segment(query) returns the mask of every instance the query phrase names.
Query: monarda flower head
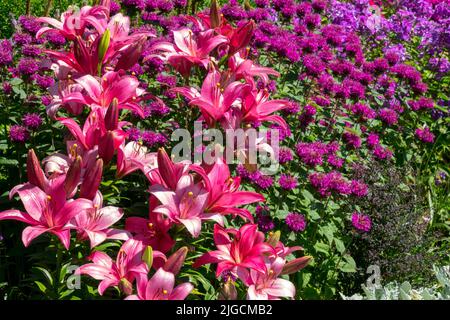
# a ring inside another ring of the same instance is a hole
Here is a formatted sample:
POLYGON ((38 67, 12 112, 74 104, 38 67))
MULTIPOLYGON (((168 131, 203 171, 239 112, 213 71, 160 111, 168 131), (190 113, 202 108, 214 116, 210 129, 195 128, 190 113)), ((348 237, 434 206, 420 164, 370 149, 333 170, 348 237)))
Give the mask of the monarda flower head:
POLYGON ((29 132, 26 127, 19 125, 14 125, 10 127, 10 130, 9 134, 11 141, 16 142, 23 143, 29 139, 29 132))
POLYGON ((420 129, 421 128, 416 129, 415 134, 417 138, 423 142, 428 143, 433 143, 435 138, 434 134, 432 133, 428 127, 424 127, 426 128, 420 129))
POLYGON ((24 125, 28 128, 34 130, 40 127, 43 121, 39 114, 33 113, 27 113, 23 118, 22 120, 24 125))
POLYGON ((285 221, 286 224, 291 231, 297 232, 301 232, 305 230, 306 226, 306 220, 304 216, 304 215, 297 213, 291 212, 286 216, 285 221))
POLYGON ((298 185, 298 182, 296 177, 286 174, 281 174, 280 178, 279 179, 279 184, 282 189, 287 190, 291 190, 295 189, 298 185))
POLYGON ((358 212, 354 212, 352 215, 352 224, 356 230, 363 232, 368 232, 370 231, 372 226, 372 222, 369 216, 358 212))

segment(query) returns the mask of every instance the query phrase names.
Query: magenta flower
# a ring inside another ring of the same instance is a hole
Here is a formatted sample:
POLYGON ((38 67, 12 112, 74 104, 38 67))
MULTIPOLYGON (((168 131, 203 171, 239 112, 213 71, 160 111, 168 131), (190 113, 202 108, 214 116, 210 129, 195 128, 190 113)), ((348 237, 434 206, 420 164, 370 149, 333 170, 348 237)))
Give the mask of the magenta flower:
POLYGON ((219 45, 228 42, 227 38, 221 35, 214 35, 214 30, 208 30, 196 35, 189 29, 185 28, 173 32, 174 40, 174 44, 167 42, 160 42, 155 44, 152 49, 156 51, 162 51, 160 58, 165 61, 168 61, 177 71, 181 73, 183 77, 188 77, 188 76, 193 65, 201 65, 206 69, 210 60, 209 53, 219 45))
POLYGON ((132 236, 127 232, 122 230, 110 228, 111 224, 112 225, 121 219, 123 215, 123 210, 112 206, 103 207, 103 197, 98 191, 96 196, 92 202, 91 207, 81 212, 72 219, 68 226, 78 231, 78 235, 80 239, 84 239, 89 238, 92 249, 107 239, 128 240, 132 236))
MULTIPOLYGON (((148 266, 142 259, 145 247, 142 242, 132 239, 128 239, 122 246, 118 253, 115 262, 105 253, 98 251, 94 252, 89 258, 93 263, 86 264, 78 268, 74 274, 85 274, 89 275, 95 279, 101 281, 98 287, 99 294, 103 295, 104 291, 109 287, 119 285, 120 289, 126 294, 130 295, 132 292, 132 284, 139 274, 147 275, 149 270, 148 266)), ((167 260, 161 252, 153 251, 153 258, 167 260)))
POLYGON ((297 232, 301 232, 305 230, 306 226, 306 220, 304 216, 304 215, 297 213, 290 213, 285 217, 285 222, 288 227, 291 231, 297 232))
POLYGON ((217 278, 226 271, 230 271, 244 281, 248 279, 249 273, 248 269, 252 269, 256 271, 264 272, 266 267, 263 258, 263 254, 274 250, 270 245, 264 242, 264 233, 257 231, 257 225, 251 224, 247 224, 243 226, 238 230, 232 229, 225 229, 216 224, 214 227, 214 241, 218 250, 205 253, 195 261, 193 267, 196 268, 205 264, 218 263, 216 273, 217 278), (234 235, 231 239, 229 234, 234 235))
POLYGON ((27 128, 23 126, 19 125, 14 125, 10 127, 9 134, 11 141, 16 142, 24 143, 25 142, 29 139, 30 135, 30 134, 27 128))
POLYGON ((372 226, 372 222, 369 216, 361 213, 355 212, 352 215, 352 223, 355 228, 360 231, 364 232, 368 232, 370 231, 372 226))
POLYGON ((140 273, 137 277, 137 295, 131 295, 126 298, 128 300, 184 300, 194 288, 191 283, 184 283, 179 285, 174 288, 175 282, 175 277, 173 273, 165 271, 163 268, 159 268, 153 276, 149 280, 146 275, 140 273))
POLYGON ((223 217, 218 214, 206 214, 205 211, 209 193, 199 184, 195 184, 192 176, 188 174, 182 176, 178 181, 175 191, 167 189, 160 185, 154 185, 150 187, 150 193, 160 201, 161 205, 155 208, 153 212, 164 214, 173 222, 183 224, 193 237, 197 237, 200 233, 202 220, 208 219, 212 219, 222 224, 223 217))
POLYGON ((432 133, 428 127, 424 127, 423 129, 418 128, 417 130, 416 128, 415 134, 418 139, 426 143, 433 143, 435 138, 434 134, 432 133))
POLYGON ((171 228, 172 224, 170 220, 166 218, 161 214, 150 211, 148 219, 140 217, 130 217, 125 220, 125 229, 134 234, 134 239, 142 241, 146 245, 150 246, 154 249, 166 253, 174 246, 175 242, 169 235, 169 229, 171 228))
POLYGON ((294 189, 298 186, 298 182, 296 177, 288 175, 289 174, 281 174, 280 178, 279 179, 279 184, 282 189, 287 190, 292 190, 294 189))
POLYGON ((87 26, 93 26, 101 35, 106 28, 106 20, 109 14, 109 8, 102 6, 97 6, 93 7, 89 6, 84 6, 78 11, 71 9, 61 14, 61 22, 53 18, 43 17, 36 19, 36 21, 48 24, 55 28, 43 27, 37 32, 36 37, 38 38, 48 32, 56 32, 60 34, 64 37, 71 40, 75 39, 78 36, 83 36, 84 33, 87 26))
POLYGON ((247 297, 248 300, 277 300, 281 297, 294 298, 296 290, 294 284, 288 280, 279 278, 282 272, 286 262, 283 258, 278 257, 271 263, 266 261, 266 267, 264 272, 254 270, 250 270, 250 276, 248 280, 249 288, 248 286, 247 297))
POLYGON ((234 102, 242 95, 243 90, 249 87, 249 86, 237 81, 226 84, 222 83, 222 76, 217 70, 213 69, 208 74, 204 80, 200 92, 192 88, 176 88, 172 91, 178 92, 190 100, 189 104, 199 107, 205 120, 209 126, 213 126, 214 124, 222 119, 231 107, 234 102))
POLYGON ((156 168, 157 164, 157 153, 148 153, 146 147, 135 141, 132 141, 126 144, 122 144, 119 148, 117 154, 117 175, 119 178, 127 175, 139 169, 145 172, 145 168, 151 167, 156 168))
POLYGON ((36 186, 29 183, 17 186, 11 190, 10 198, 17 192, 25 208, 26 212, 15 210, 7 210, 0 213, 0 220, 15 220, 24 222, 30 225, 23 230, 22 237, 23 244, 27 247, 33 239, 44 233, 49 232, 56 235, 61 241, 65 248, 68 249, 70 244, 70 228, 67 223, 77 215, 82 213, 91 207, 91 202, 86 199, 66 200, 66 193, 64 189, 64 175, 59 178, 50 180, 48 185, 49 193, 46 193, 36 186))
POLYGON ((253 218, 247 209, 237 208, 235 207, 262 201, 266 199, 261 195, 255 192, 245 191, 239 191, 240 183, 240 177, 231 177, 228 165, 223 160, 219 158, 207 174, 208 183, 206 187, 209 193, 209 196, 206 211, 210 213, 217 213, 224 214, 228 213, 237 214, 253 222, 253 218))

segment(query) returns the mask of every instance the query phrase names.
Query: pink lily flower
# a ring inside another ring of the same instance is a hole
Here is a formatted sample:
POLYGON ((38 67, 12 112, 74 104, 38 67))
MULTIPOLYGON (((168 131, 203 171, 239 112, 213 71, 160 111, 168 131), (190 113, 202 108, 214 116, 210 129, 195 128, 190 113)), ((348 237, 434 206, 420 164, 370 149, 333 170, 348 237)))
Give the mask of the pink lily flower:
POLYGON ((240 177, 231 177, 228 165, 219 157, 207 174, 210 188, 208 189, 209 197, 206 211, 212 213, 218 213, 222 214, 229 213, 237 214, 253 222, 253 217, 249 211, 245 209, 235 208, 238 206, 249 204, 266 200, 260 193, 245 191, 239 191, 240 181, 240 177))
POLYGON ((207 178, 204 169, 197 165, 192 164, 188 161, 182 161, 175 164, 164 149, 165 148, 159 148, 157 155, 157 166, 145 166, 144 173, 147 177, 151 184, 157 185, 161 185, 164 187, 173 191, 177 188, 177 184, 181 177, 187 174, 190 170, 193 171, 202 177, 205 183, 208 184, 209 182, 207 178))
POLYGON ((64 189, 64 175, 51 180, 50 179, 47 193, 41 190, 40 188, 29 183, 17 186, 11 190, 10 198, 17 192, 25 208, 26 212, 15 210, 7 210, 0 213, 0 220, 15 220, 24 222, 30 225, 23 230, 22 235, 22 241, 27 248, 31 241, 40 235, 47 232, 54 234, 58 237, 67 250, 70 245, 70 228, 67 224, 72 218, 90 208, 91 204, 87 199, 66 200, 66 193, 64 189))
POLYGON ((279 257, 272 262, 266 262, 266 268, 263 272, 254 270, 250 270, 250 276, 248 282, 247 300, 279 300, 280 297, 294 298, 296 290, 292 282, 281 278, 278 278, 282 271, 285 264, 285 260, 279 257))
POLYGON ((161 214, 150 211, 148 219, 140 217, 130 217, 125 220, 125 229, 133 234, 135 239, 142 241, 146 245, 150 246, 154 249, 166 253, 174 246, 175 242, 168 233, 172 224, 170 221, 161 214))
POLYGON ((269 100, 269 92, 266 90, 254 90, 243 98, 242 107, 242 112, 243 116, 242 120, 245 122, 274 122, 278 124, 285 129, 287 128, 287 123, 281 116, 277 115, 271 115, 275 112, 287 108, 291 105, 289 101, 285 100, 269 100))
MULTIPOLYGON (((145 247, 142 242, 132 239, 128 239, 122 246, 118 253, 115 262, 105 253, 98 251, 94 252, 89 258, 93 263, 86 264, 78 268, 75 272, 76 275, 87 274, 97 280, 101 280, 98 289, 99 294, 103 295, 104 291, 109 287, 118 285, 123 292, 129 295, 132 293, 132 284, 139 274, 147 275, 149 268, 142 258, 145 247)), ((153 258, 166 260, 164 254, 153 250, 153 258)))
POLYGON ((214 30, 207 30, 196 35, 189 29, 185 28, 173 32, 174 40, 174 44, 167 42, 162 42, 156 43, 153 47, 154 51, 164 51, 160 56, 162 60, 167 61, 179 72, 185 77, 188 77, 191 69, 193 65, 201 65, 206 69, 210 60, 209 53, 219 45, 227 42, 228 41, 226 37, 220 35, 214 36, 214 30))
POLYGON ((156 168, 157 164, 157 153, 148 153, 147 151, 148 149, 140 143, 133 141, 126 144, 123 144, 119 147, 117 155, 117 177, 121 178, 139 169, 145 172, 145 168, 156 168))
POLYGON ((119 109, 129 109, 144 117, 143 109, 137 104, 137 100, 145 91, 139 88, 139 82, 135 77, 123 75, 112 71, 107 73, 102 77, 100 82, 94 77, 90 75, 83 76, 75 80, 86 92, 88 94, 83 96, 77 93, 73 95, 69 95, 65 97, 64 102, 76 102, 89 105, 94 111, 96 107, 106 109, 116 100, 119 109))
POLYGON ((172 91, 178 92, 190 100, 189 104, 199 107, 205 120, 210 127, 223 118, 225 114, 236 101, 237 99, 241 97, 244 89, 249 88, 249 86, 238 81, 236 81, 226 84, 223 83, 221 74, 216 70, 214 69, 209 72, 202 85, 201 92, 198 94, 193 94, 185 88, 176 88, 172 91))
POLYGON ((127 231, 110 228, 110 226, 114 224, 123 217, 123 210, 112 206, 103 207, 103 197, 99 191, 92 202, 90 208, 75 216, 68 225, 70 227, 77 230, 78 232, 79 239, 84 239, 89 238, 92 249, 93 248, 108 239, 123 240, 127 240, 131 238, 131 236, 127 231))
POLYGON ((82 86, 70 80, 60 80, 53 86, 48 90, 52 96, 52 100, 50 104, 46 108, 47 115, 52 119, 56 119, 56 115, 59 109, 62 107, 70 114, 75 116, 81 114, 84 108, 84 103, 77 101, 71 101, 67 100, 67 97, 72 97, 78 95, 81 100, 82 96, 81 92, 83 91, 82 86))
POLYGON ((70 9, 61 15, 61 22, 53 18, 45 17, 41 17, 36 20, 39 22, 46 23, 55 28, 43 27, 37 32, 36 37, 38 38, 48 32, 57 32, 67 39, 72 40, 79 36, 83 36, 88 25, 94 27, 101 35, 105 29, 107 19, 109 15, 109 8, 102 6, 97 6, 93 7, 89 6, 83 6, 80 10, 70 9))
POLYGON ((242 56, 240 52, 238 52, 229 58, 228 62, 228 66, 231 71, 236 79, 237 80, 244 79, 248 77, 248 76, 253 77, 260 77, 264 83, 268 83, 269 79, 269 74, 278 77, 281 75, 278 72, 270 68, 257 65, 251 60, 247 59, 242 56))
POLYGON ((184 175, 178 180, 175 191, 167 189, 160 185, 152 185, 149 190, 151 194, 159 200, 161 204, 152 211, 166 215, 172 222, 183 224, 193 237, 197 237, 200 233, 202 220, 211 219, 221 224, 223 223, 223 216, 216 214, 207 214, 204 212, 207 202, 208 196, 208 192, 202 188, 200 184, 194 184, 194 180, 192 176, 188 174, 184 175))
MULTIPOLYGON (((120 146, 127 137, 127 133, 121 129, 127 122, 119 122, 115 121, 115 127, 106 128, 108 124, 103 117, 101 108, 90 113, 83 126, 83 130, 72 118, 57 118, 61 123, 66 126, 75 139, 77 146, 83 147, 83 153, 92 150, 98 149, 98 153, 103 160, 107 163, 112 159, 114 153, 120 146)), ((118 114, 116 112, 116 119, 118 114)))
POLYGON ((257 225, 251 224, 247 224, 243 226, 238 230, 232 229, 225 229, 216 224, 214 227, 214 241, 218 250, 205 253, 193 263, 193 267, 197 268, 205 264, 218 263, 216 273, 217 278, 225 272, 230 272, 244 281, 249 278, 249 269, 264 272, 266 268, 264 258, 264 254, 273 252, 273 248, 268 244, 264 242, 264 233, 257 231, 257 225), (233 234, 233 239, 231 239, 229 234, 233 234))
POLYGON ((146 275, 140 274, 137 278, 137 295, 131 295, 126 298, 128 300, 184 300, 194 288, 191 283, 183 283, 174 288, 175 281, 175 277, 173 273, 165 271, 163 268, 159 268, 150 280, 146 275))

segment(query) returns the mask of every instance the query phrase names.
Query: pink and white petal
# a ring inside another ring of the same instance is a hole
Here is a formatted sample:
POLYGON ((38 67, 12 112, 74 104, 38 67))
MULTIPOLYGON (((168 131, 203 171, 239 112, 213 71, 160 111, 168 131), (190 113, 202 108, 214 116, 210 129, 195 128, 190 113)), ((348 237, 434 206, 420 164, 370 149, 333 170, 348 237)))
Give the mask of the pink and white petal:
POLYGON ((93 231, 87 230, 85 229, 84 231, 88 236, 90 240, 90 245, 91 249, 97 246, 106 240, 107 236, 105 232, 99 231, 93 231))
POLYGON ((274 280, 270 287, 266 287, 265 292, 269 295, 277 297, 283 297, 294 298, 296 292, 295 287, 293 283, 289 281, 284 279, 279 278, 275 280, 274 280))
POLYGON ((162 267, 156 271, 156 272, 148 282, 146 290, 146 300, 153 300, 162 294, 162 290, 167 290, 168 294, 172 292, 175 281, 175 277, 172 273, 165 271, 162 267))
POLYGON ((98 291, 100 295, 103 295, 104 291, 108 288, 112 286, 114 286, 118 284, 119 283, 117 279, 109 278, 107 278, 100 282, 99 286, 98 287, 98 291))
POLYGON ((107 239, 120 240, 126 241, 127 240, 132 238, 132 234, 127 231, 123 230, 110 228, 111 229, 106 229, 105 234, 106 232, 107 239))
POLYGON ((70 237, 71 239, 70 229, 66 229, 64 230, 60 230, 56 231, 52 230, 50 232, 56 235, 60 240, 66 249, 68 250, 70 246, 70 237))
POLYGON ((186 219, 178 219, 184 226, 185 224, 186 229, 191 233, 194 238, 198 237, 201 231, 201 219, 197 217, 192 217, 194 218, 186 219))
POLYGON ((25 247, 28 247, 31 241, 40 235, 48 231, 50 229, 40 226, 28 226, 23 230, 22 235, 22 241, 25 247))
POLYGON ((28 214, 24 212, 22 212, 18 210, 5 210, 7 211, 0 212, 0 220, 14 220, 23 222, 34 225, 37 222, 28 214))
POLYGON ((170 296, 170 300, 185 300, 185 299, 190 293, 194 288, 194 286, 190 283, 184 283, 179 285, 172 291, 172 292, 170 296))

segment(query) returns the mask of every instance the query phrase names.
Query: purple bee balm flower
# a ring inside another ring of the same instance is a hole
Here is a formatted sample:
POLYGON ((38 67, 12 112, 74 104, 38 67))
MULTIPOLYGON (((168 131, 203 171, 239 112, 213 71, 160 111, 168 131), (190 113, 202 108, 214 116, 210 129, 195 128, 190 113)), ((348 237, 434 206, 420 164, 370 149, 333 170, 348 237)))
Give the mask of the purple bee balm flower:
POLYGON ((54 83, 54 79, 52 77, 46 76, 42 76, 38 74, 35 74, 33 78, 38 86, 44 89, 51 87, 54 83))
POLYGON ((237 175, 238 175, 243 178, 247 178, 249 177, 249 173, 248 171, 243 165, 239 164, 236 168, 236 171, 237 175))
POLYGON ((361 139, 357 134, 350 132, 345 132, 343 135, 343 137, 346 142, 348 146, 356 149, 361 147, 361 139))
POLYGON ((307 224, 304 215, 297 213, 291 212, 286 216, 285 221, 286 224, 291 231, 297 232, 301 232, 305 230, 307 224))
POLYGON ((385 108, 379 111, 379 116, 383 122, 390 126, 396 124, 398 121, 398 115, 394 110, 385 108))
POLYGON ((56 46, 60 46, 65 44, 66 40, 60 33, 56 32, 48 32, 46 35, 46 40, 47 38, 48 42, 56 46))
POLYGON ((333 154, 331 155, 329 155, 327 160, 330 165, 336 168, 340 168, 342 167, 344 163, 344 159, 341 158, 333 154))
POLYGON ((323 156, 328 153, 327 146, 320 142, 316 142, 312 143, 299 143, 296 147, 296 151, 298 155, 305 164, 315 167, 317 165, 321 165, 323 161, 323 156))
POLYGON ((115 1, 111 1, 110 8, 110 15, 114 15, 119 12, 121 8, 119 4, 116 2, 115 1))
POLYGON ((0 42, 0 66, 2 65, 6 65, 11 63, 13 59, 12 52, 12 46, 10 41, 8 40, 3 40, 1 41, 0 42))
POLYGON ((23 75, 31 76, 32 75, 36 73, 39 69, 39 65, 37 61, 33 59, 29 58, 23 58, 19 61, 18 66, 18 71, 23 75))
POLYGON ((41 99, 41 101, 44 106, 48 106, 52 101, 52 98, 49 96, 42 96, 41 99))
POLYGON ((269 176, 261 175, 260 176, 257 180, 256 183, 261 189, 266 189, 270 188, 273 184, 273 178, 269 176))
POLYGON ((20 46, 31 43, 32 41, 32 36, 28 34, 22 33, 15 33, 12 38, 15 43, 20 46))
POLYGON ((266 233, 274 229, 275 228, 275 224, 272 219, 269 215, 260 215, 257 219, 258 228, 265 233, 266 233))
POLYGON ((361 213, 355 212, 352 215, 352 224, 356 230, 363 232, 368 232, 370 231, 372 226, 372 222, 369 216, 361 213))
POLYGON ((43 121, 39 114, 33 113, 27 113, 23 118, 22 120, 24 125, 28 128, 34 130, 40 127, 41 126, 43 121))
POLYGON ((416 129, 415 134, 418 139, 426 143, 433 143, 435 138, 434 134, 432 133, 428 127, 424 127, 426 128, 420 129, 421 128, 416 129))
POLYGON ((9 82, 5 82, 2 84, 3 92, 7 95, 8 95, 12 93, 12 87, 10 83, 9 82))
POLYGON ((357 180, 352 180, 350 185, 352 194, 358 197, 363 197, 367 195, 368 191, 368 186, 364 183, 357 180))
POLYGON ((21 25, 23 29, 32 34, 34 34, 38 32, 38 31, 41 27, 41 23, 37 21, 35 17, 23 15, 24 16, 20 16, 18 20, 21 25))
POLYGON ((287 148, 281 148, 279 151, 279 162, 280 164, 284 164, 289 162, 293 160, 293 153, 291 149, 287 148))
POLYGON ((132 127, 127 130, 128 135, 128 139, 132 141, 139 141, 139 140, 141 137, 141 132, 138 128, 132 127))
POLYGON ((9 134, 11 141, 16 142, 23 143, 28 140, 29 136, 29 132, 26 127, 19 125, 14 125, 10 127, 10 131, 9 134))
POLYGON ((369 148, 374 148, 379 145, 380 141, 379 142, 379 137, 378 135, 374 133, 370 133, 367 138, 366 141, 367 144, 369 148))
POLYGON ((282 189, 287 190, 292 190, 294 189, 298 186, 298 182, 296 177, 288 175, 289 174, 281 174, 280 178, 279 179, 279 184, 282 189))

